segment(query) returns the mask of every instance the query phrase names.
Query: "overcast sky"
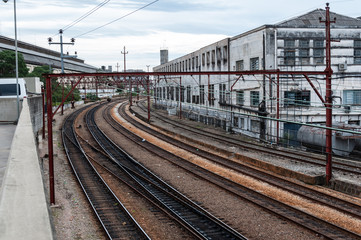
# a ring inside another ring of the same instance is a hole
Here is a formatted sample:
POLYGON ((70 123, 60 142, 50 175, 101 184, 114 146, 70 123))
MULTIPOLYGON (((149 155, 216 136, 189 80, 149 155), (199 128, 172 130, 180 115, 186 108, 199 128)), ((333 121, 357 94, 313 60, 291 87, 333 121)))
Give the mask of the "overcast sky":
MULTIPOLYGON (((64 51, 73 54, 77 50, 79 58, 84 59, 86 63, 97 67, 113 65, 113 70, 117 70, 116 66, 119 62, 119 71, 123 71, 123 56, 121 52, 125 45, 127 53, 127 69, 140 69, 147 70, 147 64, 150 68, 159 65, 159 51, 163 48, 168 48, 170 60, 184 55, 221 39, 239 34, 265 24, 272 24, 304 14, 317 8, 324 9, 326 1, 316 0, 178 0, 159 0, 150 6, 122 19, 90 33, 83 35, 88 32, 123 16, 153 1, 135 0, 110 0, 107 4, 79 23, 64 31, 64 42, 69 42, 72 37, 77 38, 74 46, 66 45, 64 51)), ((17 12, 18 36, 19 40, 54 50, 60 51, 60 47, 56 45, 48 46, 47 37, 53 37, 55 43, 59 41, 58 29, 63 28, 94 8, 105 0, 17 0, 17 12)), ((0 35, 14 39, 13 6, 13 0, 6 2, 0 1, 0 35)), ((361 0, 335 0, 330 2, 331 11, 353 17, 361 17, 361 0)))

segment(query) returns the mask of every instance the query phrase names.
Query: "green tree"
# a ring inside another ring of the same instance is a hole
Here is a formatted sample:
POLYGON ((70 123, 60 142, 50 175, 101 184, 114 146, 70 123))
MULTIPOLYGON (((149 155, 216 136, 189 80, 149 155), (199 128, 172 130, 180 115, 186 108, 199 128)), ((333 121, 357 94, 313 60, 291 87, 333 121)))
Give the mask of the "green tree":
POLYGON ((42 65, 44 66, 39 66, 35 67, 33 71, 27 75, 29 76, 27 77, 39 77, 41 81, 45 84, 45 78, 41 75, 45 74, 49 74, 53 72, 52 71, 50 67, 46 65, 42 65))
MULTIPOLYGON (((4 77, 11 78, 16 77, 16 71, 15 73, 16 66, 15 61, 15 52, 10 50, 4 50, 0 52, 0 77, 6 78, 4 77)), ((19 77, 26 77, 28 74, 28 68, 27 68, 22 54, 18 52, 18 71, 19 77)))

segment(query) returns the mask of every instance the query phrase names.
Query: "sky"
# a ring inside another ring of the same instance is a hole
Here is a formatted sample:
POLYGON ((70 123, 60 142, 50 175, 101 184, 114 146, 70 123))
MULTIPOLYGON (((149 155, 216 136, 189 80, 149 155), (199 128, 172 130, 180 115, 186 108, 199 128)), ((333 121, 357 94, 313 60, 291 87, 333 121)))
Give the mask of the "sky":
MULTIPOLYGON (((107 66, 112 66, 113 71, 124 71, 124 56, 122 52, 125 45, 126 51, 126 69, 139 69, 147 71, 160 64, 160 49, 168 49, 170 60, 197 50, 205 46, 228 37, 234 36, 266 24, 274 24, 301 15, 318 8, 325 8, 326 1, 316 0, 207 0, 137 0, 36 0, 16 0, 17 26, 18 40, 56 51, 60 51, 60 45, 48 45, 48 38, 52 37, 54 42, 59 42, 59 29, 66 29, 63 34, 64 42, 70 42, 71 38, 75 37, 75 45, 64 45, 64 51, 72 55, 76 52, 79 58, 84 60, 88 64, 96 67, 107 66), (106 2, 106 4, 80 22, 67 29, 65 27, 93 9, 98 5, 106 2), (154 3, 132 14, 128 14, 154 1, 154 3), (115 22, 93 31, 95 29, 113 21, 115 22)), ((14 0, 10 0, 6 3, 0 0, 0 35, 14 39, 14 0)), ((361 0, 335 0, 330 2, 330 11, 352 17, 361 17, 361 0)))

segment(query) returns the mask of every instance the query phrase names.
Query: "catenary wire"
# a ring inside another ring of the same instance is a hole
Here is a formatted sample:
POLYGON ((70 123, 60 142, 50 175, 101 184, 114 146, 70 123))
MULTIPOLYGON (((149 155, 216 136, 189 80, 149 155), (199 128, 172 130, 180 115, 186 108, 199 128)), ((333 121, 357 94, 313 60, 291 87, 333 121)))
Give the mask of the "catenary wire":
POLYGON ((82 34, 76 36, 73 38, 78 38, 82 36, 86 35, 90 33, 100 29, 111 24, 124 18, 130 15, 135 13, 136 12, 141 10, 159 1, 160 0, 156 0, 143 6, 123 16, 109 22, 105 24, 91 30, 82 34))

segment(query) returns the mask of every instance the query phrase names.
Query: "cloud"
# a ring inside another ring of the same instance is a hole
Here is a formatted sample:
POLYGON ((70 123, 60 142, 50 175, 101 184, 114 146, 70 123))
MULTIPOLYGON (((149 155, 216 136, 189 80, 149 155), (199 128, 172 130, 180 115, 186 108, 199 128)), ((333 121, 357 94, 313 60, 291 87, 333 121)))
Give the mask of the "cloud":
MULTIPOLYGON (((170 54, 170 59, 184 55, 228 36, 234 36, 265 24, 272 24, 303 14, 316 8, 325 8, 325 0, 305 0, 301 2, 297 0, 279 0, 271 1, 267 0, 247 1, 211 0, 161 0, 152 5, 96 31, 77 38, 75 46, 66 46, 66 52, 78 51, 79 57, 83 59, 89 64, 99 67, 103 65, 114 65, 118 62, 122 62, 121 50, 125 45, 129 52, 129 67, 146 69, 146 65, 159 65, 159 49, 164 46, 168 47, 170 54)), ((58 30, 64 27, 92 9, 104 0, 22 0, 17 2, 18 34, 19 40, 49 48, 47 38, 53 35, 54 41, 58 41, 58 30)), ((71 37, 80 35, 125 15, 153 1, 151 0, 112 0, 93 14, 64 32, 64 41, 69 41, 71 37)), ((7 4, 1 2, 0 29, 0 34, 9 37, 14 37, 13 10, 13 5, 10 0, 7 4)), ((361 2, 354 0, 337 0, 330 1, 331 11, 354 17, 361 15, 357 10, 361 8, 361 2)), ((59 50, 59 46, 49 46, 54 50, 59 50)))

